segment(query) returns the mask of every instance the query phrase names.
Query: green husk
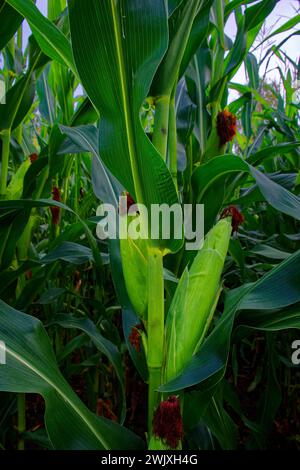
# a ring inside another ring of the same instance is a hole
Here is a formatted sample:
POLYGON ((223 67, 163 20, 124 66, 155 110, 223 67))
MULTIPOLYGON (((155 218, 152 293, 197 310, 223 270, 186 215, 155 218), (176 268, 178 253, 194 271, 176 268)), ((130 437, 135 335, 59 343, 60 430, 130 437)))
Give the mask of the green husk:
POLYGON ((148 295, 147 294, 147 272, 148 268, 147 253, 147 241, 142 239, 133 240, 129 237, 126 239, 120 239, 120 248, 124 278, 128 295, 134 309, 138 316, 145 319, 147 312, 148 295))
POLYGON ((169 310, 166 325, 166 349, 165 380, 169 381, 178 375, 188 363, 201 344, 208 328, 215 310, 221 289, 220 284, 221 276, 229 244, 232 229, 231 220, 227 218, 219 221, 206 236, 203 246, 194 260, 190 270, 186 269, 182 275, 169 310))

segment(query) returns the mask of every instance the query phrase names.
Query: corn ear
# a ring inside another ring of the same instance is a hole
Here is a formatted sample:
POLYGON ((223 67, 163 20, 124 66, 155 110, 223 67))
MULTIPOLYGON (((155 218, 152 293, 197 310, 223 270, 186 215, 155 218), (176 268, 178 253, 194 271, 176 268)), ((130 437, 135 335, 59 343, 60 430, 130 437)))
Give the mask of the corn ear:
POLYGON ((203 246, 195 258, 189 271, 187 269, 183 272, 168 313, 166 325, 166 349, 165 380, 168 381, 177 376, 189 362, 194 354, 198 349, 210 324, 220 293, 220 281, 232 230, 230 218, 226 218, 219 221, 206 236, 203 246))
POLYGON ((147 241, 142 239, 133 240, 129 237, 126 239, 120 239, 120 248, 124 278, 128 295, 134 309, 138 316, 144 319, 147 311, 148 296, 147 293, 147 274, 148 270, 147 251, 147 241))

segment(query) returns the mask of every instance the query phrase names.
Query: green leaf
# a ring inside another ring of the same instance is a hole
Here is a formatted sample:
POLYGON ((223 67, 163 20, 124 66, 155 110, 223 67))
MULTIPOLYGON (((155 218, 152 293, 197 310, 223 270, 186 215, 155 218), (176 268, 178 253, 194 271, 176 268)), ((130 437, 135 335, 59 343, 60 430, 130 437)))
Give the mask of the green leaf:
POLYGON ((221 399, 216 396, 210 397, 210 399, 201 419, 215 436, 218 440, 222 449, 227 450, 232 449, 236 449, 237 445, 237 427, 232 419, 225 409, 221 399))
POLYGON ((72 52, 70 44, 66 37, 54 24, 42 15, 32 0, 28 0, 25 2, 22 0, 7 0, 8 5, 9 4, 17 11, 26 18, 33 33, 42 51, 52 59, 57 61, 63 65, 67 65, 73 72, 76 76, 76 69, 74 65, 72 52))
POLYGON ((259 77, 259 72, 257 60, 254 54, 248 52, 245 62, 248 77, 250 86, 255 89, 258 89, 260 80, 259 77))
MULTIPOLYGON (((154 3, 149 0, 144 1, 142 9, 139 1, 125 2, 106 0, 100 2, 93 0, 82 2, 70 0, 69 5, 70 24, 74 57, 82 83, 90 99, 101 114, 99 133, 99 152, 102 160, 112 173, 129 192, 137 202, 144 203, 149 208, 151 204, 164 202, 170 205, 177 202, 176 190, 169 171, 164 161, 146 136, 141 124, 139 116, 141 106, 148 93, 152 79, 166 49, 167 41, 167 21, 164 1, 160 0, 154 3)), ((169 250, 175 251, 182 245, 180 240, 160 241, 169 250)))
POLYGON ((6 93, 6 104, 0 104, 0 131, 16 128, 23 120, 31 107, 35 93, 35 84, 33 74, 29 72, 19 79, 6 93))
POLYGON ((257 254, 257 255, 266 257, 271 259, 275 259, 281 260, 286 259, 289 255, 290 257, 290 253, 279 250, 271 246, 261 244, 260 246, 259 244, 252 248, 251 253, 257 254))
POLYGON ((6 269, 11 263, 15 255, 16 245, 26 226, 30 215, 30 210, 25 210, 7 211, 0 214, 1 221, 0 230, 0 263, 1 269, 6 269))
POLYGON ((255 5, 246 9, 245 16, 245 30, 248 31, 252 29, 264 21, 267 16, 272 12, 278 1, 279 0, 263 0, 255 5))
POLYGON ((7 188, 6 197, 8 199, 17 199, 21 197, 23 190, 23 183, 25 175, 27 171, 31 164, 30 160, 28 157, 19 167, 17 171, 13 175, 9 184, 7 188))
POLYGON ((123 189, 120 184, 103 163, 100 157, 98 145, 99 135, 98 129, 92 125, 83 125, 74 127, 60 126, 60 130, 69 138, 64 141, 60 148, 59 154, 68 153, 89 152, 93 154, 92 167, 92 183, 94 192, 98 199, 105 203, 110 203, 117 209, 119 205, 118 197, 122 194, 123 189))
MULTIPOLYGON (((198 384, 202 382, 208 387, 212 387, 218 383, 224 375, 229 351, 231 333, 233 328, 234 320, 237 312, 243 310, 268 310, 271 312, 274 308, 278 309, 290 306, 300 301, 300 288, 298 268, 300 260, 300 250, 290 256, 253 284, 247 284, 230 292, 226 299, 225 310, 221 318, 196 355, 194 355, 190 363, 178 377, 166 384, 160 387, 160 390, 166 392, 172 392, 198 384)), ((294 323, 299 320, 299 308, 294 323)))
POLYGON ((260 163, 264 160, 271 158, 278 155, 284 155, 292 151, 300 146, 300 140, 295 142, 286 142, 275 145, 268 147, 262 149, 257 152, 253 153, 248 157, 247 162, 253 165, 256 165, 260 163))
POLYGON ((41 322, 35 318, 20 312, 0 301, 0 336, 6 347, 6 364, 1 366, 0 383, 0 390, 5 391, 23 393, 37 393, 42 395, 46 403, 45 422, 47 431, 51 442, 56 449, 135 449, 143 447, 141 440, 131 432, 111 421, 98 417, 88 410, 71 388, 58 369, 53 351, 47 334, 41 322))
POLYGON ((235 336, 238 338, 242 337, 248 334, 250 329, 269 331, 278 331, 291 328, 300 329, 300 308, 298 304, 295 306, 289 306, 283 309, 259 310, 247 310, 240 312, 237 321, 235 336))
POLYGON ((183 56, 180 67, 179 76, 180 78, 184 73, 193 56, 201 47, 206 39, 208 34, 211 29, 211 25, 209 21, 210 10, 213 0, 208 0, 203 6, 197 14, 194 20, 190 34, 183 56))
POLYGON ((66 6, 66 0, 48 0, 48 18, 53 21, 54 20, 59 16, 62 11, 66 6))
POLYGON ((53 94, 50 86, 48 82, 49 74, 49 67, 46 67, 45 69, 38 79, 36 84, 37 92, 39 100, 39 109, 43 117, 49 122, 50 126, 54 125, 55 117, 55 102, 53 94))
POLYGON ((56 300, 60 298, 65 292, 66 294, 66 289, 62 288, 49 288, 49 289, 43 292, 43 293, 36 303, 40 304, 41 305, 48 305, 52 303, 56 300))
POLYGON ((95 324, 89 318, 77 318, 68 314, 60 314, 55 316, 51 324, 58 324, 64 328, 75 328, 80 330, 87 334, 99 351, 103 353, 109 360, 112 364, 115 370, 122 389, 122 414, 121 421, 123 422, 125 418, 126 412, 125 385, 124 367, 123 366, 122 357, 116 346, 110 341, 101 335, 95 324))
POLYGON ((205 193, 211 185, 215 183, 218 179, 226 174, 237 172, 243 172, 250 173, 255 180, 261 192, 268 203, 279 211, 289 215, 300 221, 300 198, 278 184, 237 156, 231 155, 222 155, 214 158, 197 168, 194 173, 192 179, 196 200, 200 203, 205 193))
POLYGON ((257 90, 254 89, 249 86, 243 85, 236 83, 230 82, 228 86, 229 86, 229 88, 233 89, 243 94, 246 93, 251 93, 258 102, 262 104, 266 109, 270 108, 270 106, 269 102, 258 93, 257 90))
MULTIPOLYGON (((95 266, 97 273, 97 275, 101 277, 102 273, 102 260, 101 255, 99 252, 98 245, 86 222, 79 217, 74 211, 64 204, 60 202, 55 201, 51 199, 47 200, 48 199, 30 200, 21 199, 19 200, 0 200, 0 213, 6 210, 10 215, 15 217, 19 210, 23 209, 24 214, 28 217, 30 213, 30 209, 37 207, 48 207, 50 206, 59 207, 76 215, 82 225, 87 238, 88 242, 93 253, 93 257, 95 261, 95 266)), ((3 214, 6 216, 6 213, 3 214)))
MULTIPOLYGON (((197 49, 197 40, 194 34, 191 38, 192 27, 194 23, 196 14, 199 13, 199 17, 202 12, 202 1, 198 0, 191 0, 181 4, 181 8, 176 11, 169 22, 169 43, 168 48, 159 66, 153 82, 153 94, 158 97, 163 96, 170 97, 173 89, 180 75, 180 67, 185 53, 185 68, 193 54, 197 49)), ((196 37, 201 30, 201 26, 199 31, 196 24, 196 37)), ((203 38, 200 37, 199 47, 203 38)), ((205 15, 205 10, 202 14, 205 15)), ((182 72, 185 72, 183 67, 182 72)))
POLYGON ((232 0, 225 6, 225 10, 224 14, 226 21, 231 13, 240 6, 250 4, 255 2, 257 0, 232 0))
POLYGON ((289 30, 296 26, 300 21, 300 15, 298 14, 291 18, 281 26, 265 38, 264 38, 263 42, 264 42, 268 40, 272 37, 276 35, 289 30))
MULTIPOLYGON (((92 249, 74 242, 64 241, 52 251, 42 258, 40 263, 47 264, 60 260, 65 261, 72 264, 78 265, 83 264, 90 261, 94 261, 93 256, 92 249)), ((101 253, 103 264, 108 264, 108 254, 101 253)))
POLYGON ((72 118, 71 123, 72 126, 77 126, 81 125, 92 124, 98 121, 99 117, 97 112, 88 97, 86 97, 80 104, 77 108, 72 118))
POLYGON ((10 6, 5 0, 0 0, 0 22, 1 26, 0 37, 0 49, 1 51, 4 47, 13 36, 23 21, 23 17, 15 11, 15 9, 10 6))

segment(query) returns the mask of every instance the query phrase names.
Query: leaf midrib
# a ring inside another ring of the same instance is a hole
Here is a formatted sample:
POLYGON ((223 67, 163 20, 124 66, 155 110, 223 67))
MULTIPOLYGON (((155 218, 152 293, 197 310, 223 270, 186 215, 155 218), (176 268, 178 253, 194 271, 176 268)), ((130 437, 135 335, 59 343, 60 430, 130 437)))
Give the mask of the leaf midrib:
POLYGON ((117 11, 116 10, 116 5, 114 0, 110 0, 111 12, 112 12, 113 28, 117 59, 117 63, 121 89, 121 97, 123 106, 125 126, 126 128, 127 142, 131 169, 136 198, 137 202, 143 203, 143 199, 137 162, 137 158, 134 140, 134 132, 132 122, 132 118, 128 111, 130 108, 129 104, 128 89, 124 60, 120 28, 117 11))
POLYGON ((51 387, 62 397, 64 401, 68 403, 70 406, 87 426, 90 430, 97 438, 101 443, 105 449, 109 449, 109 445, 105 441, 102 436, 101 436, 90 422, 85 417, 78 408, 68 396, 54 383, 45 375, 24 359, 17 353, 12 350, 6 345, 6 354, 9 354, 15 359, 37 375, 43 380, 51 387))

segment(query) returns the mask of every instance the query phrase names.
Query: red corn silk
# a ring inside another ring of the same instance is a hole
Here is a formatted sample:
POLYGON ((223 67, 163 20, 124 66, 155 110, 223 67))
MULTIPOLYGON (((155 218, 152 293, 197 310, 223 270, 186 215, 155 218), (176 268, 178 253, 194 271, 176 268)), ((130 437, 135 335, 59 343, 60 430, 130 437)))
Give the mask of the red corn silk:
POLYGON ((223 111, 218 113, 217 120, 217 131, 220 141, 220 145, 223 145, 232 140, 234 136, 235 136, 237 131, 236 116, 228 111, 229 110, 225 110, 223 111))
POLYGON ((38 155, 37 153, 33 153, 29 155, 29 156, 31 163, 32 163, 38 159, 38 155))
POLYGON ((135 204, 135 202, 133 198, 132 197, 129 192, 126 192, 127 202, 127 212, 128 212, 130 207, 135 204))
MULTIPOLYGON (((52 224, 54 225, 58 225, 60 217, 60 207, 50 206, 50 210, 52 215, 52 224)), ((53 187, 52 192, 53 197, 51 198, 55 201, 59 202, 61 201, 60 192, 59 188, 55 187, 53 187)))
POLYGON ((243 215, 235 206, 231 205, 223 210, 222 215, 221 213, 221 218, 224 218, 230 216, 232 217, 232 223, 231 221, 232 227, 232 233, 233 233, 237 232, 239 225, 244 222, 244 217, 243 215))
POLYGON ((132 328, 130 334, 128 338, 130 343, 135 349, 138 353, 140 352, 141 348, 140 342, 140 338, 141 334, 139 330, 143 330, 143 326, 142 324, 138 324, 133 327, 132 328))
MULTIPOLYGON (((126 213, 128 213, 129 209, 132 205, 136 204, 133 198, 130 194, 130 193, 126 191, 125 195, 126 199, 126 203, 127 209, 126 213)), ((123 212, 123 207, 120 207, 120 211, 121 215, 126 215, 123 212)))
POLYGON ((173 449, 178 448, 180 442, 183 438, 183 424, 180 407, 180 403, 179 399, 175 396, 171 396, 166 400, 162 401, 159 405, 154 415, 152 424, 153 426, 153 433, 156 437, 161 439, 164 444, 173 449))

